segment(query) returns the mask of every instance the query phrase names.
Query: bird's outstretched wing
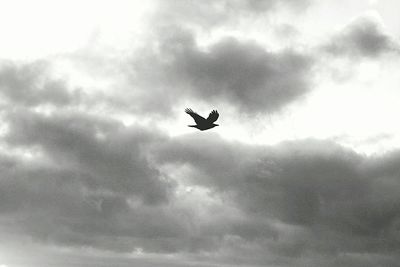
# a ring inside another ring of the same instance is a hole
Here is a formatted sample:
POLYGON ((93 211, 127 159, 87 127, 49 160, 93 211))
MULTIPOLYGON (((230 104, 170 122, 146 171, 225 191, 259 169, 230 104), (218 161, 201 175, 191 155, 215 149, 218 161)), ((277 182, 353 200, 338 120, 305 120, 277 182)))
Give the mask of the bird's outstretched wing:
POLYGON ((207 119, 207 122, 212 123, 213 123, 218 119, 219 115, 218 111, 217 110, 213 110, 209 115, 207 119))
POLYGON ((206 122, 206 119, 203 117, 199 115, 191 109, 190 108, 186 108, 185 111, 188 114, 193 118, 197 125, 198 124, 202 124, 202 123, 206 122))

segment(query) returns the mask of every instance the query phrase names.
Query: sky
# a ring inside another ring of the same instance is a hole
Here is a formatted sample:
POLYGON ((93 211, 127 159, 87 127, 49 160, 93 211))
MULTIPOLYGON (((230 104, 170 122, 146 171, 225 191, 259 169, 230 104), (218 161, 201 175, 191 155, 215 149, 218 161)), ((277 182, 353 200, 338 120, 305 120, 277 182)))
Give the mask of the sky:
POLYGON ((400 27, 398 23, 399 2, 394 0, 217 0, 202 1, 186 0, 112 1, 0 0, 0 267, 87 267, 91 266, 186 267, 265 267, 400 266, 400 128, 397 123, 400 115, 400 75, 400 27), (184 112, 188 107, 206 117, 215 108, 219 113, 218 126, 206 132, 187 127, 194 121, 184 112))

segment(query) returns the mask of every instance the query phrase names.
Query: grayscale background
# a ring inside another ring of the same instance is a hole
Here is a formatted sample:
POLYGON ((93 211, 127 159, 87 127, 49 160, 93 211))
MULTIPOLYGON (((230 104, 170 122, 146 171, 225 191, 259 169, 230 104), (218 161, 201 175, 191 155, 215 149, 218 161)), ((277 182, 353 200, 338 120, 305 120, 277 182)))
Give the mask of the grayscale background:
POLYGON ((254 267, 353 267, 400 266, 400 47, 399 0, 214 0, 82 1, 72 0, 0 1, 0 267, 225 267, 229 266, 254 267), (203 132, 188 127, 194 120, 183 111, 188 107, 206 117, 213 108, 219 111, 218 127, 203 132))

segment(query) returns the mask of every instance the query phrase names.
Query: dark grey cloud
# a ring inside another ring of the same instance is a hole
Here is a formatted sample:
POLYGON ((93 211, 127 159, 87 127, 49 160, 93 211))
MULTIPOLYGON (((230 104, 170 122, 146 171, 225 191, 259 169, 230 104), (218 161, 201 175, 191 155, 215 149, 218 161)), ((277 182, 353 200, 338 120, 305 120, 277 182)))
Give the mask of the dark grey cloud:
MULTIPOLYGON (((13 150, 36 152, 34 159, 27 160, 20 156, 7 156, 3 154, 0 160, 1 171, 0 188, 0 217, 5 221, 16 221, 11 224, 5 223, 1 225, 7 233, 31 237, 37 242, 59 246, 84 247, 121 252, 131 252, 138 248, 155 253, 193 253, 217 249, 226 234, 234 232, 254 238, 259 232, 270 236, 275 231, 264 222, 250 222, 221 210, 225 217, 211 218, 198 216, 191 205, 186 205, 176 192, 178 183, 159 169, 151 152, 169 139, 156 131, 137 126, 126 127, 117 121, 80 113, 57 112, 51 115, 45 115, 25 109, 18 109, 7 112, 6 121, 10 127, 2 143, 13 150), (268 228, 259 231, 251 229, 251 224, 264 225, 268 228)), ((191 202, 196 201, 186 196, 191 202)))
MULTIPOLYGON (((306 266, 319 266, 317 257, 327 257, 322 266, 334 266, 338 261, 348 266, 367 262, 368 257, 361 257, 357 259, 357 255, 376 255, 382 258, 382 262, 393 262, 396 257, 395 251, 400 247, 398 228, 400 209, 400 190, 398 162, 398 153, 391 153, 384 157, 368 158, 329 142, 308 140, 284 143, 274 147, 251 147, 219 140, 212 142, 206 140, 213 138, 218 140, 217 136, 209 136, 203 139, 192 137, 172 143, 162 148, 159 154, 161 162, 182 166, 186 169, 190 166, 189 178, 192 183, 211 188, 220 194, 229 196, 243 212, 252 218, 261 218, 265 221, 272 220, 288 226, 288 229, 297 229, 293 235, 285 239, 285 233, 278 230, 258 240, 258 245, 269 251, 282 266, 298 266, 299 262, 298 257, 309 257, 310 262, 306 266), (271 236, 273 241, 266 242, 271 236), (174 153, 167 153, 171 148, 174 153)), ((253 232, 257 229, 257 225, 252 225, 253 232)), ((243 240, 248 239, 242 235, 243 240)))
POLYGON ((139 205, 138 207, 128 204, 129 198, 119 194, 108 193, 104 191, 90 189, 82 178, 82 174, 75 170, 44 166, 40 167, 29 165, 14 161, 13 166, 3 167, 10 164, 10 159, 2 159, 2 170, 0 215, 4 222, 13 221, 11 224, 3 223, 2 228, 8 233, 16 233, 32 237, 36 242, 75 247, 91 247, 103 250, 109 250, 121 252, 131 252, 137 247, 142 247, 150 251, 164 251, 173 246, 173 241, 169 247, 162 243, 185 234, 185 226, 166 209, 160 206, 153 206, 139 205), (159 242, 146 242, 152 238, 157 238, 159 242))
POLYGON ((75 248, 90 247, 100 251, 131 252, 138 248, 156 255, 171 253, 203 262, 203 253, 207 253, 209 261, 216 263, 254 265, 273 264, 277 266, 334 266, 339 263, 344 266, 353 266, 394 262, 400 243, 398 227, 400 210, 399 153, 394 152, 378 157, 366 157, 327 141, 308 140, 288 142, 273 146, 255 146, 226 141, 214 134, 192 135, 169 138, 157 131, 137 126, 126 127, 117 121, 79 113, 58 112, 51 115, 44 115, 24 109, 8 112, 5 118, 9 124, 9 130, 2 143, 11 148, 39 151, 41 156, 30 160, 3 154, 0 159, 0 209, 1 227, 9 234, 32 237, 37 242, 75 248), (368 256, 377 259, 368 264, 368 256))
POLYGON ((279 110, 284 106, 303 96, 311 88, 313 59, 310 55, 303 54, 290 50, 286 50, 278 52, 270 52, 255 42, 243 41, 233 38, 226 38, 206 48, 202 48, 197 45, 191 32, 180 29, 175 29, 161 36, 158 46, 159 54, 146 56, 134 62, 134 69, 133 82, 140 88, 148 89, 147 93, 141 95, 141 104, 146 108, 156 108, 167 111, 174 104, 185 99, 205 101, 210 104, 227 103, 241 111, 252 114, 262 112, 274 112, 279 110), (155 99, 154 95, 163 96, 155 99))
POLYGON ((0 66, 0 92, 1 96, 14 105, 19 105, 32 107, 41 105, 42 104, 50 104, 60 106, 64 106, 77 101, 80 96, 78 91, 69 91, 65 81, 51 77, 50 72, 50 67, 49 62, 41 61, 24 64, 19 64, 12 62, 3 62, 0 66))
POLYGON ((25 111, 17 111, 9 114, 10 128, 6 140, 10 145, 31 148, 39 148, 50 158, 60 164, 79 170, 84 175, 88 177, 88 183, 94 187, 98 187, 126 194, 132 193, 142 197, 146 202, 155 203, 166 200, 168 184, 152 166, 142 151, 150 138, 154 143, 156 137, 145 130, 127 129, 119 122, 98 117, 78 113, 56 114, 52 116, 44 116, 36 113, 25 111))
MULTIPOLYGON (((121 93, 120 105, 125 106, 135 112, 149 112, 157 114, 170 113, 174 107, 187 101, 194 102, 206 102, 210 105, 229 104, 239 111, 252 115, 264 112, 275 112, 280 110, 286 105, 304 96, 312 86, 314 60, 312 55, 292 49, 283 49, 279 51, 269 51, 268 48, 252 40, 245 40, 227 35, 206 46, 198 44, 197 39, 203 33, 209 33, 222 27, 227 29, 248 20, 266 19, 270 11, 279 9, 306 8, 311 1, 240 0, 230 1, 193 1, 179 0, 172 3, 159 1, 153 16, 147 45, 133 56, 131 70, 126 72, 128 89, 121 93)), ((282 29, 286 35, 288 30, 282 29)))
POLYGON ((336 56, 345 56, 357 58, 375 58, 388 53, 399 53, 399 46, 395 40, 385 32, 383 26, 373 17, 367 16, 363 16, 358 18, 344 28, 342 32, 333 37, 333 39, 323 48, 328 52, 336 56))
POLYGON ((6 232, 31 236, 38 242, 75 247, 86 247, 123 252, 131 252, 138 246, 150 251, 173 251, 184 247, 179 237, 187 234, 186 223, 179 220, 175 215, 180 212, 169 207, 175 185, 167 176, 160 173, 147 156, 146 149, 149 143, 156 144, 162 140, 161 136, 139 127, 128 128, 116 121, 78 113, 58 113, 47 116, 24 109, 8 113, 7 119, 9 130, 3 141, 11 149, 40 152, 37 157, 31 160, 25 160, 19 156, 2 156, 0 160, 1 171, 0 188, 0 216, 5 222, 13 220, 12 224, 1 224, 6 232))

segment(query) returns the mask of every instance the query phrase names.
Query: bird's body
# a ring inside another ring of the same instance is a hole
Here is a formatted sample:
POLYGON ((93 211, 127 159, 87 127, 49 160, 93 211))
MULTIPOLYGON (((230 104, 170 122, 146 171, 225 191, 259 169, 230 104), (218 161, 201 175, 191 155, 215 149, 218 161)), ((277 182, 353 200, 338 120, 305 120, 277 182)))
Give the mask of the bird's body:
POLYGON ((188 125, 188 127, 191 127, 196 128, 202 131, 210 129, 216 126, 220 126, 217 124, 210 124, 212 125, 207 126, 209 125, 188 125))
POLYGON ((218 118, 219 117, 219 113, 215 110, 212 111, 209 115, 207 119, 199 115, 191 109, 188 108, 184 111, 188 114, 195 120, 196 124, 197 125, 188 125, 189 127, 193 127, 198 129, 202 131, 207 130, 219 125, 214 123, 218 118))

